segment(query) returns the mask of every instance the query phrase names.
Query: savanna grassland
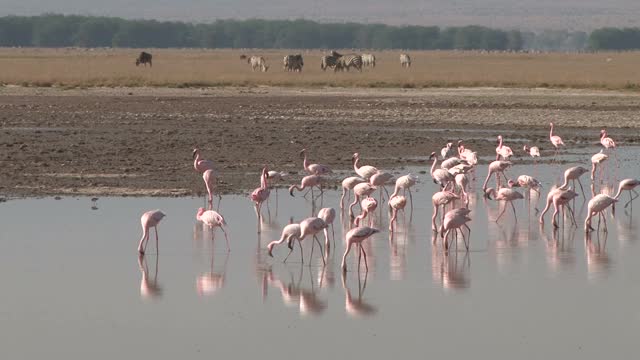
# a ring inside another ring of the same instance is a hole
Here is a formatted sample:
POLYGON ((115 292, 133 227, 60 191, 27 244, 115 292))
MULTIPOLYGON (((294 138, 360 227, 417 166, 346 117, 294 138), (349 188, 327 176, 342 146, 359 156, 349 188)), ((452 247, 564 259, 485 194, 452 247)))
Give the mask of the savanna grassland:
POLYGON ((155 49, 147 50, 153 54, 153 68, 136 67, 134 61, 140 50, 128 49, 0 49, 0 83, 26 86, 93 87, 207 87, 230 86, 345 87, 388 87, 411 88, 448 87, 529 87, 616 89, 636 89, 640 83, 640 52, 610 53, 490 53, 454 51, 421 51, 409 52, 412 58, 412 68, 402 69, 399 63, 399 51, 373 51, 377 58, 376 69, 366 69, 361 73, 354 71, 343 73, 323 72, 320 68, 320 58, 324 51, 274 50, 239 50, 155 49), (302 74, 283 72, 282 61, 284 54, 303 53, 305 64, 302 74), (242 54, 264 56, 270 68, 267 73, 253 72, 247 63, 238 57, 242 54))

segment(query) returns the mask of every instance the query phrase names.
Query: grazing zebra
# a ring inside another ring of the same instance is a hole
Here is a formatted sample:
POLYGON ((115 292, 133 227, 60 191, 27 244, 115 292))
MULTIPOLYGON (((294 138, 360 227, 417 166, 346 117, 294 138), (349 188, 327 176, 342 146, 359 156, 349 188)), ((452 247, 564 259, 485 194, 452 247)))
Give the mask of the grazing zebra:
POLYGON ((147 62, 151 68, 152 66, 152 55, 149 53, 145 52, 141 52, 139 56, 136 59, 136 66, 143 64, 146 66, 147 62))
POLYGON ((303 60, 303 58, 301 54, 297 54, 295 55, 289 55, 285 56, 283 60, 284 70, 287 71, 301 72, 304 65, 303 60))
POLYGON ((334 69, 334 71, 342 70, 341 71, 345 70, 349 71, 351 67, 355 67, 358 71, 362 72, 363 63, 361 55, 349 54, 343 56, 339 58, 334 69))
POLYGON ((375 56, 372 54, 361 54, 363 65, 365 67, 374 67, 375 69, 376 61, 375 56))
POLYGON ((256 69, 260 69, 260 71, 265 72, 267 72, 268 68, 269 68, 265 60, 262 56, 252 56, 247 58, 247 63, 251 64, 252 70, 252 71, 256 71, 256 69))
POLYGON ((402 67, 405 68, 405 67, 408 68, 411 66, 411 59, 409 55, 404 53, 403 53, 401 54, 400 55, 400 62, 402 67))
POLYGON ((322 57, 321 58, 321 68, 324 72, 328 68, 334 68, 334 71, 339 58, 341 58, 343 55, 335 51, 331 51, 330 55, 326 55, 322 57))

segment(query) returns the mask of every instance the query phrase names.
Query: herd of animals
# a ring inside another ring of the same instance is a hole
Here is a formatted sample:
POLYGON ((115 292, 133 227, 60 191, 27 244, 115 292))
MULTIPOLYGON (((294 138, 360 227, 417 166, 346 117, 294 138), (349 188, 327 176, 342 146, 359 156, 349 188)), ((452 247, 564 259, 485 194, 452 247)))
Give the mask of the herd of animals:
MULTIPOLYGON (((359 71, 366 67, 376 67, 376 56, 372 54, 341 54, 335 51, 331 51, 329 55, 322 56, 320 60, 320 66, 322 70, 333 69, 334 72, 341 71, 348 71, 353 68, 359 71)), ((301 54, 286 55, 283 59, 283 70, 289 72, 302 72, 304 65, 304 60, 301 54)), ((269 66, 263 56, 250 56, 243 54, 239 58, 247 62, 253 71, 268 72, 269 66)), ((152 54, 142 51, 136 59, 136 65, 152 66, 152 54)), ((403 52, 400 56, 400 65, 404 68, 409 68, 411 65, 411 57, 403 52)))
MULTIPOLYGON (((372 226, 371 215, 386 202, 390 213, 388 229, 392 234, 397 228, 398 212, 403 211, 408 203, 413 212, 413 202, 411 188, 419 181, 416 176, 409 174, 395 178, 395 191, 390 195, 384 185, 393 183, 393 175, 370 165, 362 165, 359 152, 352 155, 353 176, 346 177, 342 182, 342 194, 339 206, 342 215, 346 216, 345 197, 354 194, 354 200, 347 206, 351 229, 345 235, 345 248, 340 268, 347 272, 347 257, 352 247, 357 246, 359 272, 361 257, 368 271, 367 257, 362 242, 381 230, 372 226), (359 205, 361 213, 355 217, 354 208, 359 205), (363 223, 368 217, 368 226, 363 223)), ((449 242, 457 244, 458 232, 462 236, 467 252, 471 230, 467 224, 471 221, 469 205, 469 182, 474 178, 478 162, 477 154, 465 146, 464 141, 460 140, 456 144, 449 142, 438 154, 432 152, 429 159, 433 161, 430 171, 431 178, 441 189, 432 195, 433 212, 432 219, 433 242, 441 238, 445 254, 449 251, 449 242), (439 226, 437 222, 440 211, 442 215, 439 226)), ((553 206, 552 225, 557 228, 559 212, 571 221, 571 226, 577 226, 571 203, 579 194, 574 190, 577 181, 585 197, 581 176, 590 172, 592 197, 588 203, 584 227, 586 233, 593 231, 592 220, 598 215, 598 232, 602 221, 607 232, 604 211, 610 208, 614 211, 623 191, 628 191, 630 198, 625 207, 640 195, 634 190, 640 183, 638 179, 625 179, 620 181, 616 195, 595 192, 599 169, 602 184, 609 156, 613 155, 617 163, 616 144, 603 128, 600 133, 600 142, 603 148, 591 158, 591 170, 580 166, 571 167, 565 170, 563 184, 551 186, 546 198, 546 205, 539 217, 539 223, 544 223, 544 215, 553 206)), ((488 164, 488 173, 481 188, 485 197, 501 202, 501 212, 494 221, 498 222, 510 204, 517 222, 517 215, 513 202, 526 197, 516 188, 522 188, 530 201, 531 191, 539 195, 543 185, 531 175, 521 175, 514 180, 506 178, 505 171, 514 164, 510 160, 514 153, 512 149, 504 143, 502 136, 497 137, 496 160, 488 164), (497 183, 495 188, 487 187, 492 175, 497 183)), ((330 248, 328 227, 332 228, 337 213, 333 207, 321 208, 317 215, 285 226, 279 239, 268 243, 267 248, 270 257, 276 246, 286 243, 290 251, 284 261, 293 253, 296 240, 304 263, 304 256, 301 241, 313 237, 311 257, 317 242, 324 262, 323 246, 316 235, 323 232, 325 239, 324 249, 330 248)), ((224 232, 228 252, 230 248, 225 218, 213 208, 214 197, 218 176, 213 161, 203 159, 199 149, 193 149, 194 169, 202 175, 208 195, 208 209, 198 208, 195 218, 213 230, 218 227, 224 232)), ((309 161, 305 148, 300 153, 304 175, 299 184, 289 186, 289 192, 292 197, 295 191, 306 191, 311 194, 312 203, 323 196, 323 184, 332 171, 329 166, 309 161), (315 195, 314 188, 320 191, 315 195)), ((258 233, 262 222, 262 206, 269 199, 272 187, 277 189, 277 183, 286 179, 287 173, 272 171, 265 165, 260 175, 260 186, 250 194, 258 220, 258 233)), ((156 230, 156 247, 158 242, 157 225, 165 215, 160 209, 143 213, 141 220, 143 232, 138 248, 139 254, 144 254, 152 226, 156 230)), ((564 143, 561 137, 554 133, 554 124, 550 123, 549 140, 554 149, 553 163, 564 143)), ((522 149, 534 159, 534 169, 541 154, 538 146, 526 146, 522 149)))

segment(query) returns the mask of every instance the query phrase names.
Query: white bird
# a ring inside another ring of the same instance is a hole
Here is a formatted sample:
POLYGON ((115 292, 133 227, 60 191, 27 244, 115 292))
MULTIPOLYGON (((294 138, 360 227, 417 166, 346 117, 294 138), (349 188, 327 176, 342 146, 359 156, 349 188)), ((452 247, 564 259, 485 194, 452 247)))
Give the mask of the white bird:
POLYGON ((404 211, 407 202, 407 198, 402 195, 395 195, 390 198, 389 202, 389 206, 392 212, 391 217, 389 221, 389 231, 394 232, 394 225, 397 221, 397 213, 400 211, 404 211))
POLYGON ((158 246, 158 237, 157 226, 162 219, 166 216, 161 210, 152 210, 144 213, 141 217, 141 224, 143 231, 142 237, 139 243, 138 250, 140 254, 144 254, 149 239, 150 233, 150 229, 152 226, 155 230, 156 240, 156 249, 158 246))
POLYGON ((576 179, 581 188, 582 195, 585 196, 584 190, 580 180, 580 177, 584 174, 589 172, 589 170, 585 168, 580 166, 575 166, 577 167, 572 167, 566 170, 564 174, 564 183, 559 187, 565 189, 568 187, 568 182, 571 180, 573 184, 574 189, 576 179))
POLYGON ((214 169, 214 165, 213 161, 209 160, 201 159, 201 153, 199 149, 195 148, 192 153, 193 154, 194 162, 194 169, 198 172, 202 173, 207 170, 212 169, 214 169))
POLYGON ((443 161, 455 155, 455 151, 453 148, 453 143, 450 142, 446 144, 446 146, 441 149, 441 153, 442 159, 443 161))
POLYGON ((198 209, 196 216, 197 220, 202 222, 209 227, 214 231, 216 227, 220 227, 225 235, 225 239, 227 246, 229 252, 230 248, 228 237, 226 230, 226 222, 223 216, 217 212, 213 210, 206 210, 202 207, 198 209))
POLYGON ((347 272, 346 258, 352 247, 355 243, 359 248, 358 267, 358 272, 360 268, 360 255, 364 255, 365 267, 368 272, 368 266, 367 262, 366 253, 362 246, 362 242, 371 236, 379 232, 379 230, 371 227, 364 226, 355 228, 349 231, 346 236, 346 247, 345 252, 342 259, 342 265, 341 265, 343 272, 347 272))
POLYGON ((589 201, 588 206, 587 216, 585 220, 585 232, 589 232, 589 230, 594 230, 591 226, 591 221, 592 217, 598 214, 600 219, 602 219, 604 223, 604 231, 607 232, 606 218, 603 213, 606 208, 614 204, 618 199, 605 194, 598 194, 589 201))
MULTIPOLYGON (((300 241, 304 240, 308 236, 313 236, 316 241, 320 247, 323 263, 326 264, 325 261, 321 243, 318 241, 316 234, 322 231, 328 227, 328 225, 321 218, 317 217, 311 217, 304 220, 300 223, 301 231, 300 241)), ((313 252, 313 245, 312 248, 310 263, 312 258, 313 252)))
POLYGON ((350 199, 351 191, 355 186, 355 185, 366 182, 366 180, 365 179, 358 176, 351 176, 353 177, 348 177, 343 180, 342 183, 342 193, 340 205, 340 208, 343 209, 343 205, 344 199, 347 194, 349 196, 347 200, 348 202, 350 199))
POLYGON ((314 163, 309 163, 307 159, 307 151, 308 150, 304 149, 300 151, 300 155, 303 156, 303 167, 305 171, 309 174, 314 175, 327 175, 332 173, 330 167, 326 165, 314 163))
POLYGON ((361 183, 354 186, 354 201, 350 204, 349 211, 350 217, 353 218, 353 207, 363 199, 370 196, 377 188, 373 186, 366 182, 365 183, 361 183))
MULTIPOLYGON (((336 215, 336 211, 332 208, 322 208, 318 213, 318 217, 322 219, 327 225, 331 225, 332 231, 332 237, 335 245, 335 235, 333 223, 335 219, 336 215)), ((328 227, 324 229, 325 239, 325 247, 329 247, 328 234, 328 227)))
POLYGON ((445 188, 454 181, 454 176, 445 169, 438 169, 436 168, 438 160, 435 152, 432 152, 429 159, 433 159, 433 164, 431 168, 431 175, 435 184, 440 184, 441 188, 445 188))
POLYGON ((372 166, 366 165, 358 166, 358 165, 360 158, 359 153, 354 153, 352 159, 355 172, 361 177, 367 180, 376 173, 378 172, 378 169, 372 166))
POLYGON ((495 174, 497 187, 500 188, 500 174, 502 174, 507 182, 509 181, 504 173, 504 171, 513 164, 509 161, 504 161, 498 160, 490 163, 488 169, 488 174, 486 179, 483 185, 482 189, 486 192, 488 182, 492 174, 495 174))
MULTIPOLYGON (((489 188, 485 190, 485 196, 491 200, 491 195, 493 195, 496 201, 503 201, 507 202, 511 205, 514 215, 516 221, 517 223, 517 217, 513 201, 518 199, 522 199, 525 197, 517 191, 510 188, 502 188, 497 191, 493 188, 489 188)), ((505 202, 501 212, 496 219, 495 222, 498 222, 501 216, 505 213, 506 209, 506 204, 505 202)))
POLYGON ((396 181, 394 192, 389 196, 392 198, 399 194, 400 189, 402 189, 405 196, 408 191, 409 195, 411 212, 410 218, 412 217, 413 207, 411 188, 417 183, 418 177, 412 174, 410 174, 399 177, 396 181))
POLYGON ((591 158, 592 165, 591 176, 591 181, 594 182, 595 180, 595 174, 597 166, 602 164, 602 163, 608 159, 607 155, 603 153, 603 149, 601 149, 599 153, 594 154, 591 158))
POLYGON ((624 207, 626 208, 633 200, 639 196, 639 195, 635 190, 635 186, 636 188, 640 184, 640 180, 634 179, 628 178, 630 179, 625 179, 621 181, 620 181, 618 190, 616 195, 615 196, 616 199, 619 199, 620 196, 622 191, 625 190, 629 191, 630 196, 630 200, 626 203, 624 207), (631 191, 632 192, 636 195, 635 196, 631 195, 631 191))
MULTIPOLYGON (((301 229, 300 224, 289 224, 283 228, 281 236, 279 240, 275 240, 269 243, 267 247, 269 256, 273 257, 272 253, 273 249, 276 245, 279 245, 285 241, 289 242, 290 251, 286 258, 285 256, 284 262, 285 262, 293 250, 293 245, 292 241, 296 239, 300 241, 301 233, 301 229)), ((304 262, 302 247, 300 243, 299 243, 301 251, 302 262, 304 262)))

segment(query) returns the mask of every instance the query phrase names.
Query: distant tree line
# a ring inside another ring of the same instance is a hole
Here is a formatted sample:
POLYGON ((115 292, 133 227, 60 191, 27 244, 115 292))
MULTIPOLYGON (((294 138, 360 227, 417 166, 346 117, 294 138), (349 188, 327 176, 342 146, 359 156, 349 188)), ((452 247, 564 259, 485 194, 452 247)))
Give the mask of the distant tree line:
POLYGON ((596 30, 591 33, 562 31, 544 31, 539 33, 499 30, 478 26, 440 28, 436 26, 391 26, 380 24, 336 23, 321 23, 305 20, 220 20, 207 24, 195 24, 180 22, 163 22, 152 20, 128 20, 119 18, 47 14, 33 17, 13 16, 0 17, 0 46, 9 47, 70 47, 88 47, 173 48, 177 47, 200 48, 357 48, 385 49, 506 50, 537 49, 541 50, 628 49, 640 49, 640 28, 626 29, 605 28, 596 30))

